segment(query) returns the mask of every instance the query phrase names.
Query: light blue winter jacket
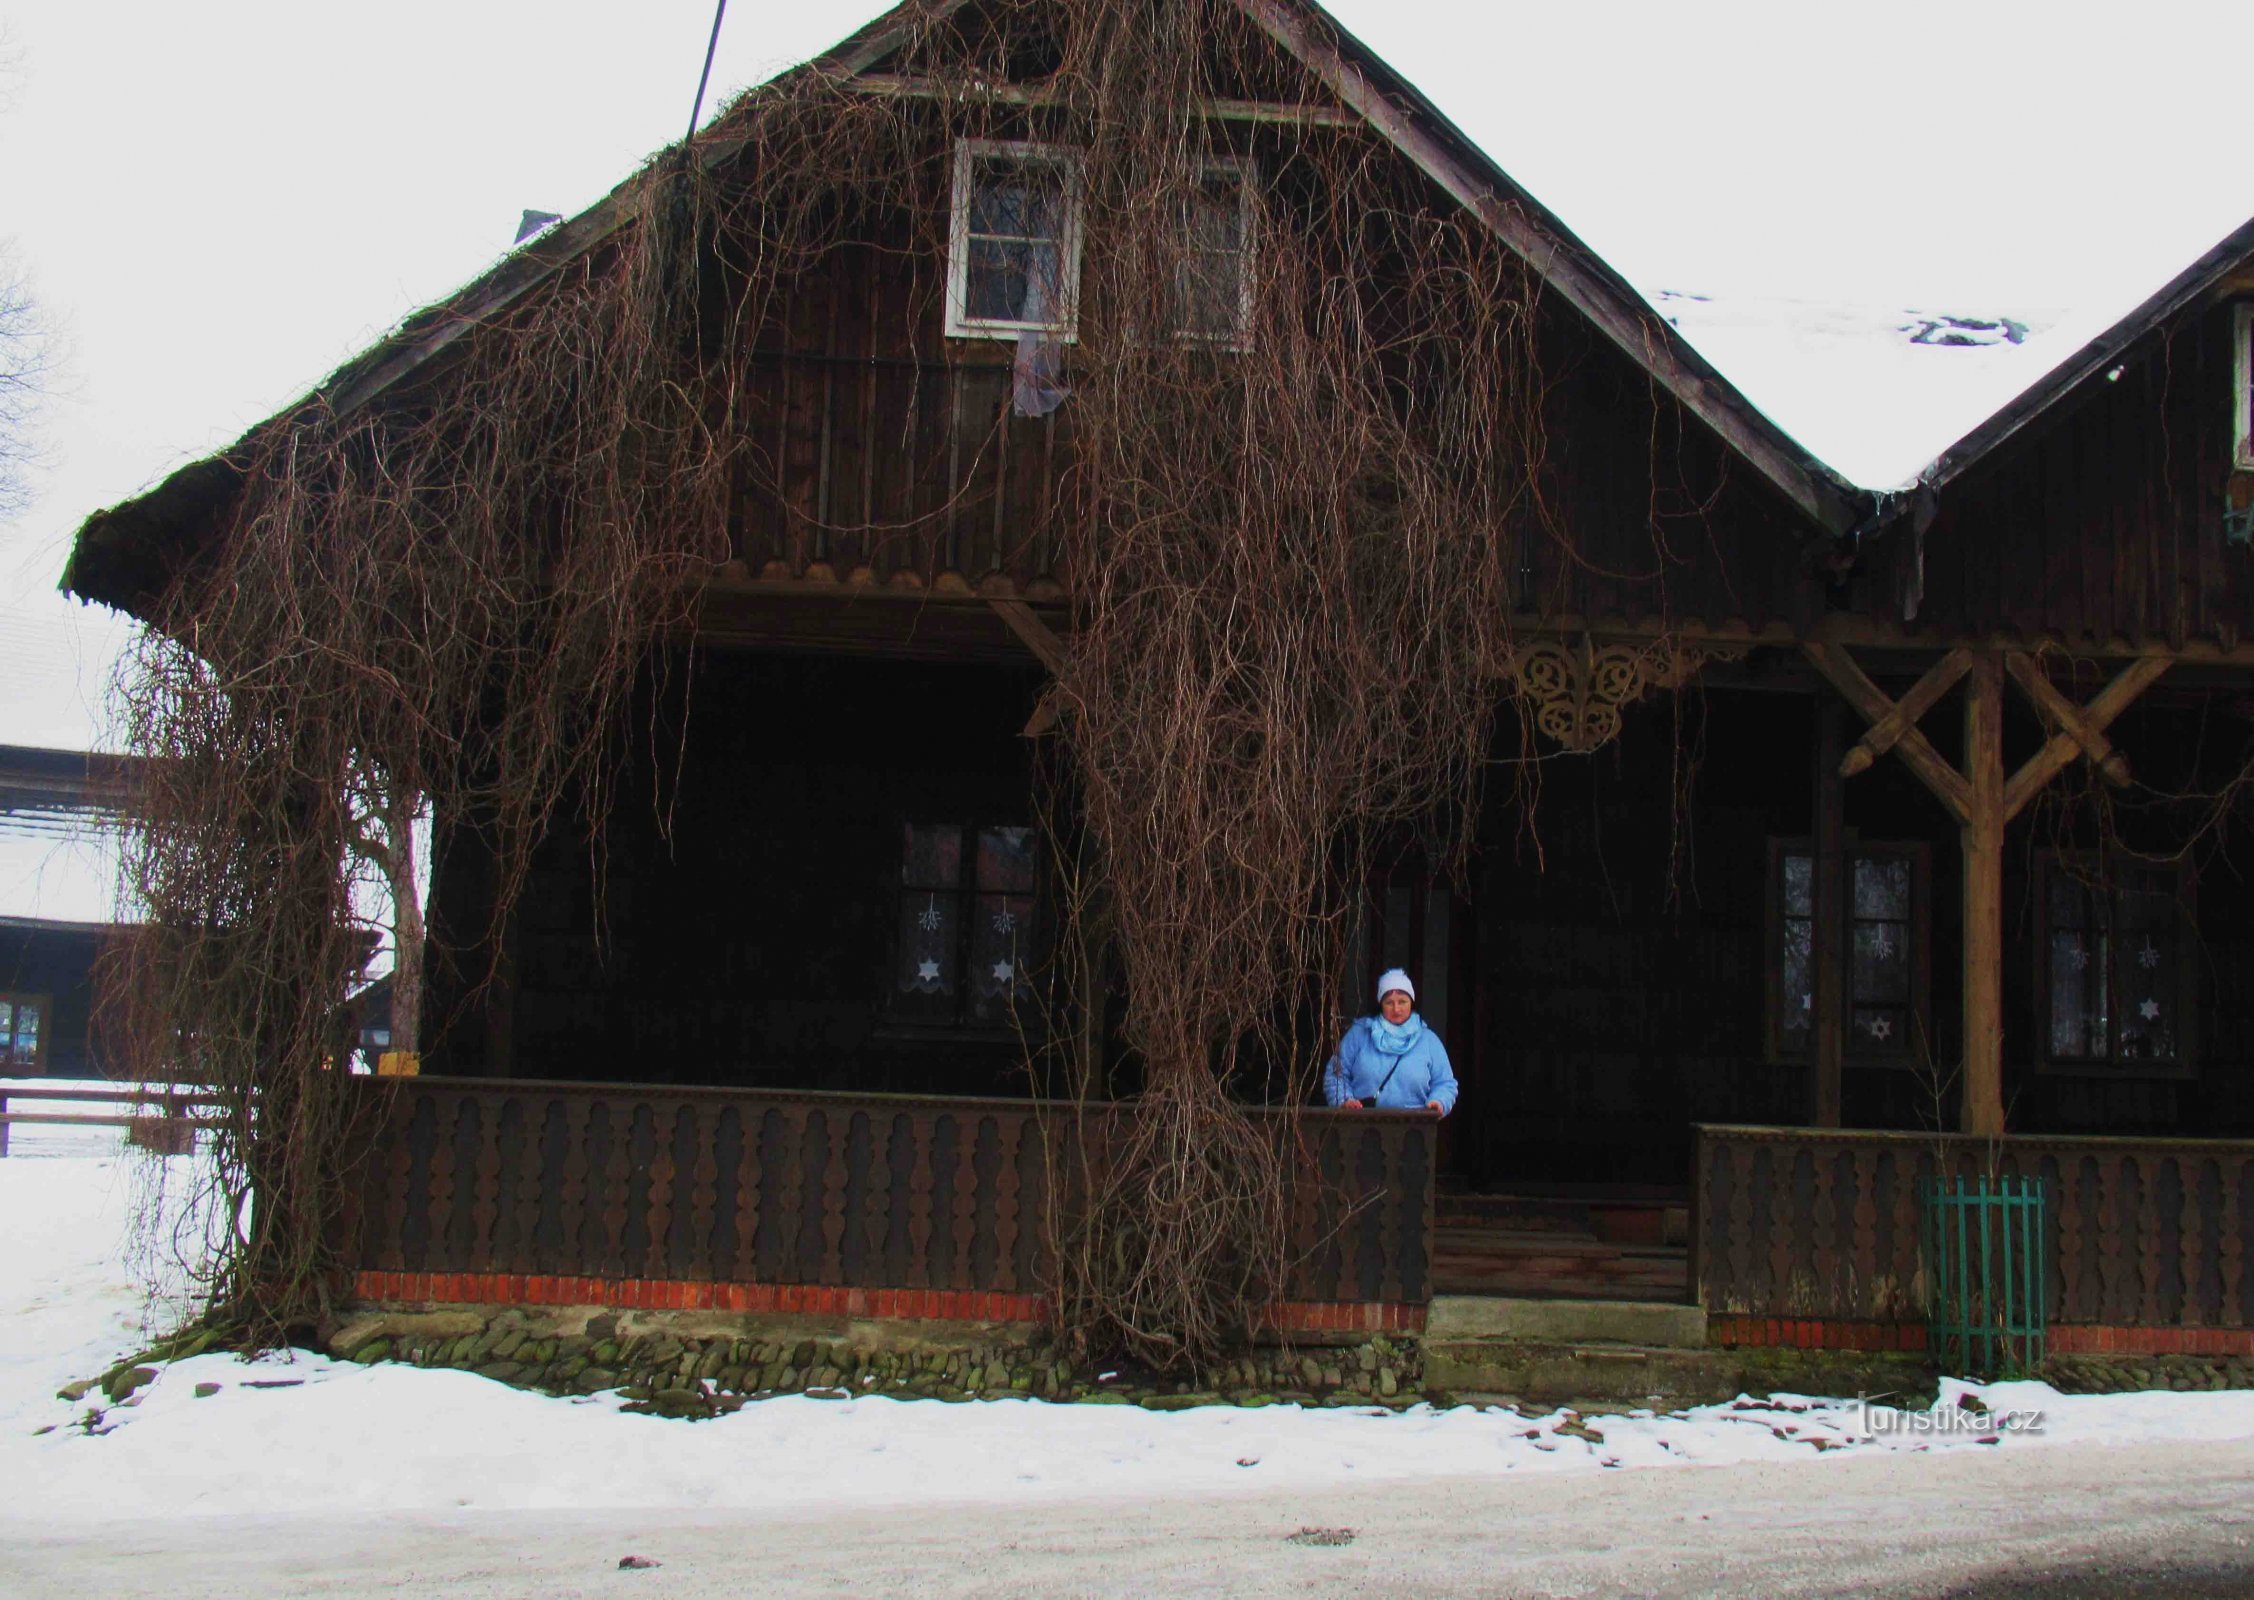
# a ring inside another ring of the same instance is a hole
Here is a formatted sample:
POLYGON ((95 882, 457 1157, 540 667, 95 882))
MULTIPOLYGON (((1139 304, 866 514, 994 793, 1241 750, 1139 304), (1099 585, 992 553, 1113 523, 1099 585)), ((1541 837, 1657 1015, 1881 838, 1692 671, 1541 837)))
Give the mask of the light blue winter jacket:
POLYGON ((1375 1018, 1364 1017, 1351 1024, 1324 1073, 1326 1102, 1335 1108, 1346 1101, 1376 1098, 1380 1109, 1421 1109, 1436 1101, 1445 1115, 1456 1104, 1457 1084, 1441 1039, 1427 1027, 1403 1055, 1390 1056, 1378 1049, 1371 1036, 1375 1018))

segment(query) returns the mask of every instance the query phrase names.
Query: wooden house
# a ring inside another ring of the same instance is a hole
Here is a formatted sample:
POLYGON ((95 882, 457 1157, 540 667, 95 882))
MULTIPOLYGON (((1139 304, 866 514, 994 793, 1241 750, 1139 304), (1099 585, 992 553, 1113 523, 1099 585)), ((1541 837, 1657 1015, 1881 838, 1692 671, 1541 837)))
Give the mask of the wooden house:
MULTIPOLYGON (((1200 108, 1220 200, 1337 128, 1374 129, 1418 194, 1477 216, 1538 278, 1544 493, 1573 544, 1529 544, 1515 579, 1510 696, 1469 876, 1435 873, 1408 841, 1373 873, 1340 1006, 1385 965, 1408 964, 1464 1086, 1445 1124, 1346 1112, 1308 1120, 1341 1210, 1309 1212, 1287 1324, 1417 1326, 1432 1294, 1528 1286, 1507 1234, 1528 1220, 1595 1219, 1574 1288, 1698 1300, 1731 1338, 1861 1341, 1912 1316, 1870 1265, 1914 1248, 1910 1182, 1964 1136, 2044 1141, 2075 1250, 2147 1283, 2090 1314, 2070 1269, 2060 1308, 2091 1323, 2254 1328, 2254 1286, 2238 1268, 2254 1197, 2243 1146, 2095 1145, 2085 1185, 2078 1138, 2254 1138, 2254 1015, 2236 978, 2245 937, 2220 823, 2199 808, 2247 759, 2248 324, 2245 234, 1942 461, 1914 494, 1860 492, 1796 445, 1410 84, 1303 0, 1240 0, 1241 25, 1275 54, 1277 74, 1200 108)), ((492 984, 437 995, 438 1027, 367 1171, 356 1245, 368 1295, 1030 1316, 1040 1282, 1038 1121, 1013 1003, 1050 918, 1032 835, 1043 685, 1071 652, 1076 576, 1056 559, 1074 449, 1073 408, 1016 405, 1022 335, 1059 331, 980 242, 1070 253, 1070 182, 996 234, 997 205, 1071 169, 1072 150, 1041 141, 1042 89, 1032 76, 998 92, 1027 119, 1017 138, 955 150, 946 258, 904 260, 894 239, 842 246, 759 328, 758 471, 732 509, 733 557, 704 590, 687 740, 642 739, 622 793, 673 783, 666 826, 633 804, 612 813, 601 882, 575 839, 545 849, 497 949, 457 953, 492 984)), ((242 493, 240 461, 220 455, 86 524, 66 583, 76 594, 143 611, 242 493)), ((539 240, 339 373, 321 396, 335 410, 371 405, 608 236, 624 212, 616 197, 539 240)), ((873 96, 916 97, 895 16, 814 64, 873 96)), ((441 858, 430 911, 437 929, 481 929, 488 869, 466 849, 441 858)))

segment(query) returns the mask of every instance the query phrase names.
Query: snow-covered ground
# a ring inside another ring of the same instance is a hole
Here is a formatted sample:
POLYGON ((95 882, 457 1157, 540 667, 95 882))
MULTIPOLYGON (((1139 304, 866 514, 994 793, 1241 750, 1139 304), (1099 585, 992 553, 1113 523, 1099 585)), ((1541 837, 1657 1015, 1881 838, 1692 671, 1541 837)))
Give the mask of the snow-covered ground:
MULTIPOLYGON (((616 1398, 549 1399, 455 1371, 356 1365, 300 1353, 250 1362, 212 1354, 173 1364, 126 1405, 99 1409, 56 1397, 64 1382, 96 1375, 164 1329, 176 1306, 148 1296, 123 1264, 134 1200, 162 1162, 118 1150, 107 1131, 24 1129, 0 1169, 0 1484, 0 1519, 45 1524, 231 1514, 652 1508, 675 1512, 816 1512, 850 1486, 853 1505, 1042 1502, 1317 1492, 1444 1479, 1503 1480, 1689 1464, 1804 1463, 1810 1471, 1873 1455, 1994 1453, 2254 1438, 2254 1392, 2067 1397, 2035 1383, 1973 1391, 1990 1407, 2041 1412, 2038 1428, 1921 1432, 1919 1419, 1843 1401, 1782 1397, 1675 1413, 1585 1417, 1465 1408, 1405 1412, 1213 1408, 1161 1415, 1126 1406, 781 1398, 695 1425, 621 1412, 616 1398)), ((1966 1386, 1949 1383, 1942 1398, 1953 1413, 1966 1386)), ((167 1181, 177 1191, 189 1164, 177 1159, 167 1181)))

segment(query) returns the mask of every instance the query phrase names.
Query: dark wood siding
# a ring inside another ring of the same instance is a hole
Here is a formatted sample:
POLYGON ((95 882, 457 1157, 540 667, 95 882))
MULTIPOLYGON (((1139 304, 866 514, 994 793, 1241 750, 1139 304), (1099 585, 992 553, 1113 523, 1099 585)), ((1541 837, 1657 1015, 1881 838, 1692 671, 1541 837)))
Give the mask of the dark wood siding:
MULTIPOLYGON (((2225 302, 2142 341, 2125 356, 2112 380, 2102 374, 1943 490, 1938 514, 1923 538, 1924 593, 1916 626, 1937 635, 2002 632, 2087 646, 2114 642, 2179 647, 2192 640, 2235 647, 2254 608, 2254 548, 2226 543, 2222 523, 2231 469, 2231 306, 2225 302)), ((1855 608, 1884 619, 1899 617, 1898 594, 1914 556, 1909 534, 1897 530, 1856 587, 1855 608)))

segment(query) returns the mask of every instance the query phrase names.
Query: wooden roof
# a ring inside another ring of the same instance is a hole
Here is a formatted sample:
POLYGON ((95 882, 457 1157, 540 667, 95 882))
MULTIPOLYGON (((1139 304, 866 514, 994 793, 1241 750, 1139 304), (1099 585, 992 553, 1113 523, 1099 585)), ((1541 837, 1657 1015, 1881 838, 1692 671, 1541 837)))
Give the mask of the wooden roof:
MULTIPOLYGON (((1345 32, 1314 0, 1235 0, 1248 17, 1447 193, 1476 213, 1539 277, 1778 490, 1818 531, 1846 535, 1869 518, 1876 502, 1797 444, 1713 367, 1615 271, 1392 68, 1345 32)), ((385 395, 477 327, 628 224, 645 169, 585 211, 537 238, 446 300, 410 318, 293 407, 255 428, 231 451, 183 467, 147 493, 91 516, 80 529, 61 586, 70 593, 136 613, 148 608, 180 553, 199 544, 241 488, 241 469, 231 457, 266 427, 314 407, 342 416, 385 395)), ((855 75, 869 71, 906 43, 914 23, 959 9, 968 0, 909 0, 783 78, 809 72, 855 75)), ((697 157, 710 168, 740 154, 742 142, 723 135, 697 141, 697 157)))

